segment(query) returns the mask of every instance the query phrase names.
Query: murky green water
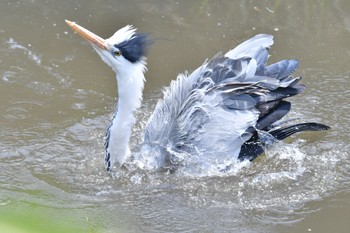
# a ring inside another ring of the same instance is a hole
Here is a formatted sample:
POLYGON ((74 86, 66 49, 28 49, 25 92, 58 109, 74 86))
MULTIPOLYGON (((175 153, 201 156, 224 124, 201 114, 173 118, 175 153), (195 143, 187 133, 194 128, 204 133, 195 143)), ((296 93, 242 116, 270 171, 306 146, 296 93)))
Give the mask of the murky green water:
POLYGON ((70 229, 74 232, 326 232, 349 232, 350 197, 349 144, 350 83, 349 79, 350 39, 350 3, 346 0, 330 1, 128 1, 1 1, 0 6, 0 184, 0 231, 9 225, 27 228, 30 233, 31 227, 23 221, 29 216, 34 225, 41 220, 53 229, 70 229), (320 121, 333 127, 329 132, 300 134, 256 161, 241 168, 233 175, 197 177, 181 173, 170 175, 159 172, 149 173, 137 170, 114 180, 105 172, 103 164, 103 147, 104 133, 114 109, 117 95, 114 74, 81 38, 75 35, 64 23, 64 19, 74 20, 105 38, 121 27, 131 24, 159 39, 153 46, 148 57, 148 70, 143 107, 139 113, 131 148, 136 148, 142 134, 142 129, 163 88, 182 71, 194 69, 219 51, 226 51, 254 34, 269 33, 275 35, 275 44, 271 50, 271 62, 288 58, 298 58, 302 64, 297 74, 303 76, 303 83, 309 87, 306 93, 293 99, 292 117, 298 117, 308 121, 320 121))

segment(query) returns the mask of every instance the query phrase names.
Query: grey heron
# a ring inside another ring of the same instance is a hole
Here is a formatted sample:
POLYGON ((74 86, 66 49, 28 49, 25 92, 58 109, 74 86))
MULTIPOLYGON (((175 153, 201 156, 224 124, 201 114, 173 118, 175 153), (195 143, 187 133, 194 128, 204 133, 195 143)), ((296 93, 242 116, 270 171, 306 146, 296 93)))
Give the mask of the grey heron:
MULTIPOLYGON (((273 35, 259 34, 247 40, 224 54, 220 53, 203 63, 199 68, 188 74, 180 74, 164 91, 163 100, 159 101, 145 128, 144 142, 141 149, 153 149, 154 156, 158 156, 159 166, 176 165, 188 156, 195 154, 223 163, 226 168, 238 161, 253 160, 264 152, 264 146, 275 141, 282 140, 298 132, 305 131, 316 131, 330 129, 326 125, 312 122, 287 125, 280 120, 290 111, 291 105, 285 98, 299 94, 305 90, 305 86, 300 83, 301 77, 294 77, 293 73, 298 67, 298 60, 283 60, 267 66, 268 50, 273 43, 273 35)), ((118 101, 115 113, 106 134, 104 163, 108 172, 115 167, 119 169, 130 155, 129 141, 135 120, 135 111, 140 108, 145 80, 146 62, 146 53, 151 41, 147 34, 138 33, 134 27, 129 25, 120 29, 107 39, 102 38, 74 22, 65 20, 72 29, 89 42, 105 63, 115 71, 118 88, 118 101)))

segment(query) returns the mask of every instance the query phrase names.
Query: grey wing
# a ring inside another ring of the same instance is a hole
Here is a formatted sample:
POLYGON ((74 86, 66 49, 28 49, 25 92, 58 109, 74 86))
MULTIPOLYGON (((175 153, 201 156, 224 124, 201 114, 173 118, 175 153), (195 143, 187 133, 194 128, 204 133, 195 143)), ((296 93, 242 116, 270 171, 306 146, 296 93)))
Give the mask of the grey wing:
POLYGON ((281 118, 287 113, 271 115, 275 107, 279 105, 284 98, 297 94, 303 91, 305 87, 299 84, 300 77, 295 78, 290 75, 298 66, 298 60, 284 60, 268 66, 266 65, 269 55, 267 50, 273 43, 272 36, 262 34, 249 39, 224 55, 218 54, 189 75, 179 75, 164 92, 164 99, 157 104, 156 108, 147 125, 145 136, 145 142, 158 144, 162 147, 178 151, 212 153, 220 152, 224 157, 237 158, 242 145, 251 138, 256 127, 265 128, 281 118))

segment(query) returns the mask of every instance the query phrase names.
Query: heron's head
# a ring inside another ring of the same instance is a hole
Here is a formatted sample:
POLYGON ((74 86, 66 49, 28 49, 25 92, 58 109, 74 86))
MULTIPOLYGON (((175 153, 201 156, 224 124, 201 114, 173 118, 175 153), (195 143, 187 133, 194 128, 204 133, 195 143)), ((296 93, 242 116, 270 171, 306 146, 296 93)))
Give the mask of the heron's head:
POLYGON ((96 51, 100 56, 104 62, 110 66, 116 73, 132 72, 136 69, 141 69, 144 73, 146 62, 146 53, 151 42, 147 34, 137 33, 135 27, 128 25, 118 30, 114 35, 107 39, 104 39, 79 25, 74 22, 66 20, 66 22, 72 29, 89 42, 96 51))

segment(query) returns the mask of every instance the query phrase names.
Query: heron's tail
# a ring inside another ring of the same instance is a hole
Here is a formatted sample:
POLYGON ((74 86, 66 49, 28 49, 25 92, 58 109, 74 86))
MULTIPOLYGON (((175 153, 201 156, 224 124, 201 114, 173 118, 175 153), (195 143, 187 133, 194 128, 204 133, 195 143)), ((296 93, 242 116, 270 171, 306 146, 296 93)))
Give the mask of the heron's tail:
POLYGON ((331 128, 326 125, 319 123, 309 122, 311 123, 302 123, 278 129, 273 130, 269 132, 263 131, 271 137, 270 139, 266 140, 261 138, 258 132, 252 136, 252 138, 243 144, 238 159, 242 161, 244 160, 248 160, 252 161, 264 152, 264 145, 273 143, 273 140, 277 141, 278 140, 282 140, 296 133, 304 131, 318 131, 327 130, 331 128), (266 143, 267 140, 270 143, 266 143))

